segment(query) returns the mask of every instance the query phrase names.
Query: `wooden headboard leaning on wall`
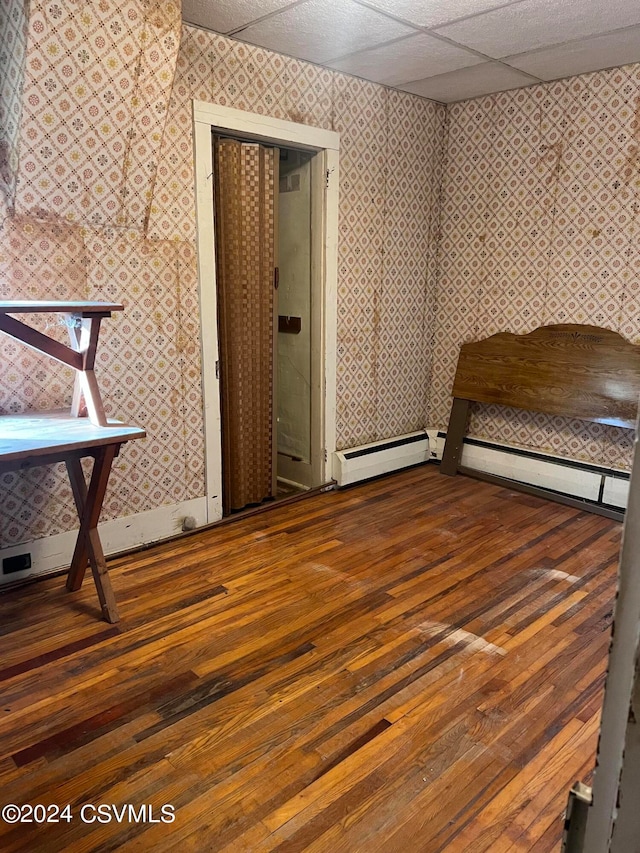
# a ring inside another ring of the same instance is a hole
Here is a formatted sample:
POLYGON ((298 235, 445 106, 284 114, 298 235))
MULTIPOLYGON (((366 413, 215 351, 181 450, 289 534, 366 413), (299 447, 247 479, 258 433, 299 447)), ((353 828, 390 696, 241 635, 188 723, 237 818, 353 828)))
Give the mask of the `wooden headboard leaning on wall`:
MULTIPOLYGON (((478 474, 459 467, 470 403, 477 402, 500 405, 631 429, 635 429, 640 391, 640 346, 632 345, 615 331, 588 325, 563 324, 544 326, 524 335, 499 333, 481 341, 464 344, 461 348, 452 393, 454 398, 440 471, 451 476, 458 472, 478 474)), ((487 479, 518 487, 516 482, 488 475, 487 479)), ((526 486, 527 491, 551 496, 544 490, 526 486)))

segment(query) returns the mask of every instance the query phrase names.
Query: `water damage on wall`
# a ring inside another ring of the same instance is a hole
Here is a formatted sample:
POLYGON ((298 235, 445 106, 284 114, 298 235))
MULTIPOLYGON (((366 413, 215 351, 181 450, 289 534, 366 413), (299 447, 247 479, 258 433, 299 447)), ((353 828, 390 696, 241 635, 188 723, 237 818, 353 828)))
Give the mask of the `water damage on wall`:
MULTIPOLYGON (((4 299, 89 300, 123 302, 125 311, 104 321, 96 367, 109 416, 146 426, 148 437, 143 448, 126 447, 117 462, 102 518, 116 517, 197 496, 203 493, 203 468, 196 267, 193 243, 150 239, 148 230, 182 31, 180 3, 163 0, 94 0, 64 3, 8 0, 0 4, 0 118, 0 184, 4 196, 0 221, 0 296, 4 299)), ((64 474, 56 468, 3 476, 0 486, 0 505, 3 516, 0 547, 69 529, 76 522, 67 509, 73 505, 64 474)), ((32 351, 4 335, 0 339, 0 413, 68 407, 73 386, 72 370, 32 351)), ((30 318, 40 330, 66 343, 69 332, 50 315, 30 318)))
POLYGON ((24 77, 28 23, 28 0, 4 0, 0 5, 0 191, 3 195, 8 209, 13 209, 18 166, 18 140, 22 112, 24 77))

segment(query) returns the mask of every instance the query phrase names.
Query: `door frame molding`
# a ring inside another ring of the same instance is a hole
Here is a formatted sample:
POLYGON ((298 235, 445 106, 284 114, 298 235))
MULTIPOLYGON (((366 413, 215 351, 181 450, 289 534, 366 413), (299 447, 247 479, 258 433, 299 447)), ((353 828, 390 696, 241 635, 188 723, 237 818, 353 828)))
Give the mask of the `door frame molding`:
POLYGON ((193 110, 198 274, 200 303, 202 383, 204 406, 205 482, 208 523, 222 518, 222 459, 219 381, 216 375, 216 362, 219 356, 215 279, 216 269, 213 196, 213 166, 211 136, 213 131, 237 133, 244 138, 285 147, 299 147, 322 154, 324 164, 322 194, 322 223, 323 227, 321 272, 322 290, 321 343, 320 362, 323 368, 323 392, 321 396, 321 413, 323 444, 323 482, 331 479, 331 462, 336 446, 336 378, 338 235, 339 134, 323 129, 193 99, 193 110))

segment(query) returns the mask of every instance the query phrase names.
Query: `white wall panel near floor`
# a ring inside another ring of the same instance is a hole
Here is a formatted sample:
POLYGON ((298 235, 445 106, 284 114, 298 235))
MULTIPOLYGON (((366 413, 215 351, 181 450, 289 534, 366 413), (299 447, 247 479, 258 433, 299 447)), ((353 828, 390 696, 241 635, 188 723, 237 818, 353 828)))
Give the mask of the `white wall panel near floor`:
MULTIPOLYGON (((559 456, 529 452, 522 449, 468 439, 464 445, 461 460, 462 467, 485 473, 603 505, 619 509, 626 508, 630 479, 625 472, 586 464, 559 456)), ((336 452, 333 461, 333 476, 339 486, 344 486, 427 461, 440 462, 444 448, 445 436, 435 430, 422 430, 410 434, 336 452)))
MULTIPOLYGON (((98 528, 104 552, 108 556, 175 536, 181 532, 184 519, 191 516, 197 528, 207 522, 207 506, 205 496, 173 505, 163 506, 153 510, 100 523, 98 528)), ((23 554, 29 554, 32 568, 8 574, 0 573, 0 586, 34 576, 39 576, 67 568, 70 564, 77 537, 77 529, 15 546, 0 551, 0 568, 5 559, 23 554)))
POLYGON ((406 467, 428 461, 431 457, 429 434, 424 430, 386 440, 335 452, 333 460, 333 476, 340 487, 348 485, 406 467))
MULTIPOLYGON (((510 479, 516 482, 547 489, 574 497, 621 509, 626 508, 629 489, 629 475, 625 472, 583 463, 563 457, 536 453, 512 447, 467 439, 464 444, 460 465, 469 469, 510 479)), ((435 458, 441 461, 446 437, 439 432, 435 444, 435 458)))

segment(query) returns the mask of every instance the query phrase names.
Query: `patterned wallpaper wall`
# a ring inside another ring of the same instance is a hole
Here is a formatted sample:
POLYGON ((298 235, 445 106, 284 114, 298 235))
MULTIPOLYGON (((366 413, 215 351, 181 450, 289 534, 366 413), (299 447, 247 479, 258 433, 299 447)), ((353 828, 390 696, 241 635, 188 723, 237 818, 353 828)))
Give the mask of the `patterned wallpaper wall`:
MULTIPOLYGON (((438 312, 434 345, 435 370, 431 387, 429 425, 446 430, 451 402, 450 393, 460 344, 502 331, 527 332, 542 324, 570 322, 600 325, 616 330, 634 343, 640 343, 640 198, 640 66, 633 65, 451 105, 448 110, 448 140, 442 192, 442 235, 439 258, 438 312)), ((485 406, 476 408, 469 431, 476 436, 549 451, 601 464, 628 468, 632 438, 628 430, 485 406)))
POLYGON ((17 173, 18 155, 18 138, 22 105, 22 98, 27 32, 27 17, 25 0, 1 0, 0 5, 0 192, 13 203, 17 173))
MULTIPOLYGON (((125 446, 112 475, 101 518, 116 518, 204 494, 204 457, 194 210, 191 97, 340 131, 341 147, 338 327, 338 441, 341 448, 413 430, 426 423, 435 298, 435 253, 445 108, 422 99, 187 27, 179 34, 177 5, 159 0, 95 0, 64 3, 32 1, 27 40, 16 196, 0 200, 0 298, 84 298, 123 301, 126 311, 105 321, 96 368, 108 415, 146 426, 148 439, 125 446)), ((0 548, 70 529, 77 525, 66 477, 62 470, 36 469, 26 475, 8 474, 0 478, 0 548)), ((65 406, 71 401, 71 372, 0 336, 0 413, 65 406)), ((50 326, 48 332, 65 337, 65 329, 50 326)), ((14 0, 0 0, 6 10, 14 0)))
MULTIPOLYGON (((147 427, 148 440, 126 446, 116 463, 102 518, 114 518, 203 494, 203 456, 196 263, 193 240, 150 240, 147 232, 157 167, 181 35, 180 5, 150 0, 43 3, 32 1, 30 5, 23 81, 13 73, 14 94, 23 89, 21 118, 15 140, 19 164, 15 193, 6 190, 0 210, 0 297, 5 298, 75 298, 123 301, 127 310, 104 322, 96 367, 108 414, 147 427)), ((38 468, 25 475, 5 474, 0 481, 0 547, 77 527, 71 494, 61 465, 54 469, 38 468)), ((72 387, 71 372, 2 335, 0 342, 0 413, 68 406, 72 387)), ((68 333, 49 317, 39 317, 36 325, 64 341, 68 333)), ((2 0, 4 12, 13 0, 2 0)))
MULTIPOLYGON (((8 133, 17 182, 9 174, 0 203, 0 297, 105 298, 125 302, 126 311, 106 321, 97 366, 108 414, 147 427, 148 440, 127 445, 118 459, 105 503, 104 520, 203 495, 204 465, 191 123, 191 97, 335 130, 341 133, 338 313, 338 446, 344 448, 428 426, 446 427, 458 345, 502 329, 522 332, 555 320, 605 324, 640 342, 640 294, 638 244, 639 66, 604 72, 446 107, 180 24, 178 5, 167 0, 93 0, 61 4, 32 0, 26 40, 15 16, 14 42, 26 50, 1 78, 2 116, 16 118, 8 133)), ((484 407, 475 413, 471 430, 477 435, 621 466, 628 462, 629 435, 620 430, 484 407)), ((0 478, 0 548, 76 526, 66 477, 60 470, 36 469, 27 476, 8 474, 0 478)), ((71 393, 70 371, 38 357, 3 335, 0 339, 0 413, 68 405, 71 393)), ((0 0, 4 18, 25 6, 15 0, 0 0)), ((65 330, 51 325, 48 332, 64 337, 65 330)))
POLYGON ((188 106, 190 97, 333 130, 341 133, 339 236, 337 425, 338 449, 418 429, 425 425, 430 371, 430 347, 435 309, 435 252, 445 108, 432 102, 200 30, 185 27, 159 173, 162 184, 155 198, 162 203, 152 210, 150 234, 172 238, 185 233, 186 223, 193 223, 193 192, 184 188, 191 179, 191 118, 188 106), (175 156, 185 180, 175 182, 170 157, 175 156))

